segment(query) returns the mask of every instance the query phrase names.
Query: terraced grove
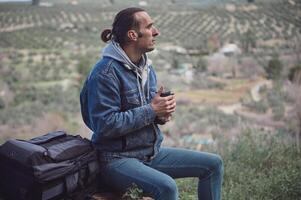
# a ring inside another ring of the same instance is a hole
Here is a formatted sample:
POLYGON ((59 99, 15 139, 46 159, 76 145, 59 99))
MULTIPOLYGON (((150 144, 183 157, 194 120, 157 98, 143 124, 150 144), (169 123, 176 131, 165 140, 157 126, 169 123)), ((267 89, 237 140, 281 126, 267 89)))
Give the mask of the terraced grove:
MULTIPOLYGON (((183 8, 174 6, 168 7, 169 3, 163 3, 163 6, 159 8, 150 5, 147 9, 151 12, 157 26, 162 32, 161 40, 167 42, 172 42, 188 48, 206 48, 207 41, 212 35, 216 35, 221 42, 236 41, 240 39, 241 35, 249 29, 252 29, 258 40, 269 41, 267 40, 286 39, 291 38, 300 33, 301 21, 300 13, 301 5, 300 1, 283 1, 285 0, 272 3, 244 4, 222 4, 219 6, 211 7, 204 9, 192 9, 188 7, 183 8)), ((59 48, 68 40, 98 47, 100 45, 95 42, 98 38, 98 32, 103 28, 109 26, 114 16, 116 8, 105 0, 101 3, 97 4, 70 5, 66 4, 55 4, 50 7, 18 6, 14 6, 4 5, 0 7, 0 25, 1 47, 31 48, 59 48)))
MULTIPOLYGON (((204 103, 212 105, 234 103, 239 100, 252 87, 233 90, 226 87, 233 83, 226 83, 224 88, 212 89, 200 88, 186 81, 174 64, 175 61, 186 62, 193 66, 201 55, 212 53, 209 42, 214 41, 219 48, 230 42, 240 45, 243 36, 250 29, 255 36, 257 44, 253 57, 259 63, 257 68, 262 68, 266 58, 276 49, 284 54, 291 53, 289 46, 291 39, 301 34, 301 2, 296 0, 259 0, 255 3, 249 4, 242 0, 232 1, 194 1, 174 0, 167 1, 151 0, 145 1, 99 0, 77 1, 74 5, 67 1, 52 0, 49 4, 38 6, 32 6, 25 4, 0 4, 0 134, 4 139, 15 134, 32 132, 37 133, 46 130, 58 128, 57 119, 62 122, 60 126, 73 131, 89 133, 84 127, 80 118, 78 96, 83 81, 90 68, 100 56, 100 50, 104 45, 99 38, 99 34, 102 29, 110 27, 116 11, 127 6, 140 6, 149 11, 161 33, 158 43, 158 50, 150 55, 157 70, 169 74, 173 74, 175 80, 171 85, 175 88, 181 88, 177 91, 179 98, 188 97, 195 103, 204 103)), ((208 76, 214 75, 212 69, 208 69, 208 76)), ((249 80, 243 80, 246 87, 250 84, 249 80)), ((230 70, 223 67, 222 73, 230 70)), ((196 84, 199 77, 194 74, 196 84)), ((241 55, 242 58, 249 55, 241 55)))

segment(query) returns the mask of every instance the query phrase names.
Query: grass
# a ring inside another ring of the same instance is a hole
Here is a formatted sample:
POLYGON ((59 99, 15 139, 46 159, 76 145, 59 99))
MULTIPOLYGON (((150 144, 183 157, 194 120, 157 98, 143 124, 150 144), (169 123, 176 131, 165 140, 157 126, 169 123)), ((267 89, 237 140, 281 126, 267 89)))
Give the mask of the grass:
POLYGON ((295 200, 300 199, 301 193, 301 174, 299 173, 301 169, 301 154, 298 153, 292 138, 286 132, 280 131, 274 135, 268 135, 256 130, 246 130, 242 135, 238 137, 236 141, 232 143, 230 142, 221 149, 219 150, 224 160, 225 170, 223 189, 223 199, 260 199, 264 200, 277 199, 286 199, 295 200))
MULTIPOLYGON (((224 163, 224 177, 222 189, 222 199, 227 200, 254 200, 252 199, 269 200, 273 199, 282 200, 301 200, 301 155, 297 150, 293 139, 285 132, 279 131, 274 135, 268 135, 256 130, 244 130, 244 133, 238 137, 233 141, 228 140, 220 141, 218 146, 208 148, 207 151, 217 153, 222 156, 224 163)), ((176 180, 178 187, 181 200, 193 200, 197 199, 197 178, 185 178, 176 180)))
MULTIPOLYGON (((222 198, 226 200, 249 200, 254 199, 269 200, 273 199, 284 200, 301 200, 301 154, 298 153, 293 141, 286 133, 280 131, 277 135, 264 135, 258 131, 254 130, 248 130, 237 138, 236 142, 226 141, 221 141, 223 144, 216 148, 212 148, 207 150, 219 153, 223 157, 225 170, 222 192, 222 198)), ((197 179, 180 179, 177 181, 180 193, 180 199, 186 200, 197 199, 196 195, 197 179)))
POLYGON ((186 178, 184 179, 177 179, 176 181, 179 191, 179 199, 188 200, 193 200, 197 199, 197 184, 198 180, 195 178, 186 178))

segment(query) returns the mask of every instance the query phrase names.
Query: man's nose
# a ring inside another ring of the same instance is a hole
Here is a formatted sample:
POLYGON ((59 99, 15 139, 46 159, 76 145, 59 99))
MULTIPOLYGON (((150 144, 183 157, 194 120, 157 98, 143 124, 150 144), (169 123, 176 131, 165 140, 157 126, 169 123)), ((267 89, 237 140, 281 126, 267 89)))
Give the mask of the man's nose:
POLYGON ((160 35, 160 34, 159 30, 155 27, 153 29, 153 36, 157 36, 160 35))

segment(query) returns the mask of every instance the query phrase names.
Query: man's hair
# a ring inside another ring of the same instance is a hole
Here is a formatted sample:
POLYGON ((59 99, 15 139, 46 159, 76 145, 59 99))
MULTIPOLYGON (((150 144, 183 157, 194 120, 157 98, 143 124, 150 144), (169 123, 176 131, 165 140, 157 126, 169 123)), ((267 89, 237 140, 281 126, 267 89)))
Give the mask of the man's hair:
POLYGON ((142 12, 145 11, 144 9, 135 7, 130 7, 132 8, 127 8, 123 10, 122 10, 115 16, 114 21, 112 25, 112 29, 106 29, 101 33, 101 37, 102 41, 106 42, 112 39, 119 43, 122 46, 126 43, 127 39, 127 32, 131 29, 139 29, 139 23, 135 17, 134 14, 138 12, 142 12))

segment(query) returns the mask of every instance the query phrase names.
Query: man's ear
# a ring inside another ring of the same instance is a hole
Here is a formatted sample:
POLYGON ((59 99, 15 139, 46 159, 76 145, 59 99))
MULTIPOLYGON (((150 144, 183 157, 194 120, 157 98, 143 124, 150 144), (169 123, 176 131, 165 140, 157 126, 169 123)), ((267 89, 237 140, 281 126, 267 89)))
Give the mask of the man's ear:
POLYGON ((137 41, 138 37, 138 33, 134 30, 129 30, 127 33, 127 35, 129 39, 129 40, 133 41, 137 41))

